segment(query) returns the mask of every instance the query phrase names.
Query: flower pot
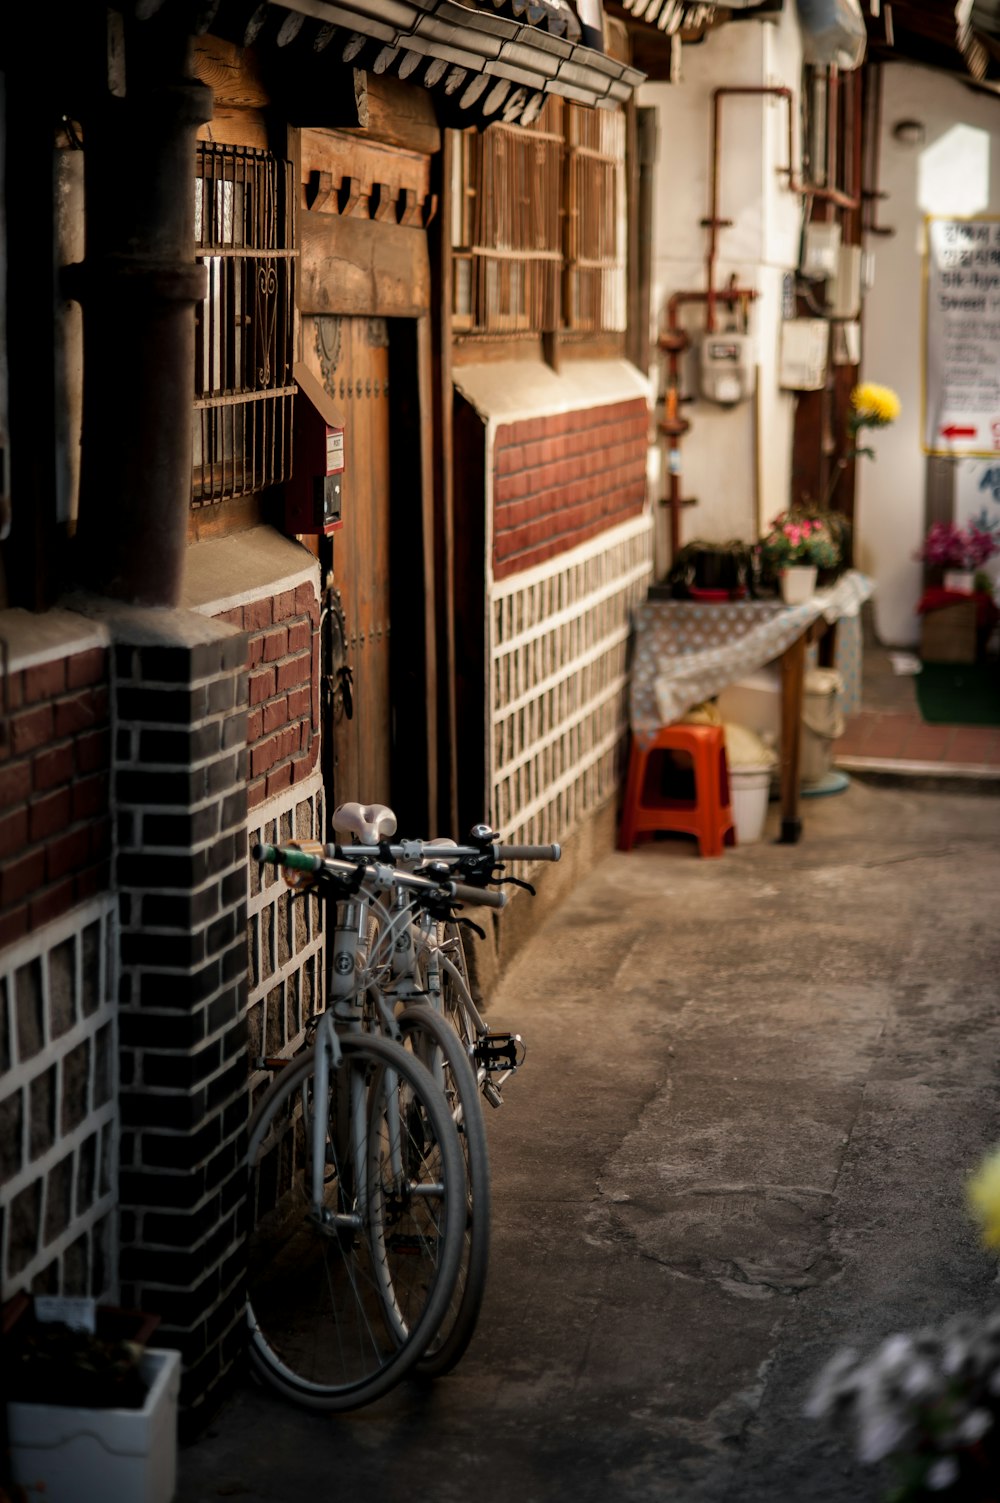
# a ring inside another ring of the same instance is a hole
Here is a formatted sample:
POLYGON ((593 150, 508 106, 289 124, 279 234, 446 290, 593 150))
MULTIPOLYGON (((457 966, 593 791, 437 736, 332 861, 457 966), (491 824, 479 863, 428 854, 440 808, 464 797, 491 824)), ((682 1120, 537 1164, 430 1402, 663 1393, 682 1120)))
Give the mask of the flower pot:
POLYGON ((82 1407, 9 1402, 7 1408, 12 1482, 57 1503, 171 1503, 176 1489, 177 1410, 181 1362, 179 1351, 146 1347, 140 1359, 140 1370, 149 1390, 142 1409, 91 1409, 82 1407))
POLYGON ((815 592, 817 575, 816 565, 788 565, 781 570, 781 590, 783 602, 788 605, 799 605, 809 600, 815 592))
MULTIPOLYGON (((40 1318, 35 1298, 26 1293, 17 1293, 0 1308, 0 1328, 6 1356, 0 1376, 0 1396, 6 1405, 11 1480, 32 1496, 42 1493, 52 1503, 171 1503, 175 1490, 180 1352, 147 1345, 161 1318, 145 1312, 104 1306, 93 1308, 93 1339, 64 1323, 85 1312, 68 1308, 48 1321, 40 1318)), ((55 1301, 55 1305, 92 1305, 92 1301, 55 1301)))

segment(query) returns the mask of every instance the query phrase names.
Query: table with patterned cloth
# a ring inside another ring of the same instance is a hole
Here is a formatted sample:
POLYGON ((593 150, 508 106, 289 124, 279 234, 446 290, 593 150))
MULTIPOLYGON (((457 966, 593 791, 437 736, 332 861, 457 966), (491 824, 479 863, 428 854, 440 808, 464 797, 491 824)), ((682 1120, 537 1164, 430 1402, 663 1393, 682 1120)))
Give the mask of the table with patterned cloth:
POLYGON ((726 686, 780 657, 782 672, 782 841, 793 842, 798 838, 798 761, 806 647, 832 628, 842 646, 843 673, 853 699, 857 696, 857 661, 860 650, 860 607, 873 594, 873 581, 853 569, 802 605, 788 607, 779 600, 746 600, 703 602, 648 598, 634 613, 635 636, 630 697, 630 722, 633 735, 641 741, 649 739, 661 725, 680 719, 688 710, 719 693, 726 686), (836 632, 840 622, 851 625, 851 631, 836 632))

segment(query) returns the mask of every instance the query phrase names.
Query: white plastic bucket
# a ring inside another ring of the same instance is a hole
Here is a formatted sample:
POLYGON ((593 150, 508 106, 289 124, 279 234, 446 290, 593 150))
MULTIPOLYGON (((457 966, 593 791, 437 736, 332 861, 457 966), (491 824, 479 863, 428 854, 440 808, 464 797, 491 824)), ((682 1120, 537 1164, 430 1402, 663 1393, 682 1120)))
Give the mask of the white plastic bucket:
POLYGON ((747 768, 734 767, 729 770, 731 801, 738 845, 760 842, 763 834, 769 798, 771 775, 770 769, 761 767, 747 768))

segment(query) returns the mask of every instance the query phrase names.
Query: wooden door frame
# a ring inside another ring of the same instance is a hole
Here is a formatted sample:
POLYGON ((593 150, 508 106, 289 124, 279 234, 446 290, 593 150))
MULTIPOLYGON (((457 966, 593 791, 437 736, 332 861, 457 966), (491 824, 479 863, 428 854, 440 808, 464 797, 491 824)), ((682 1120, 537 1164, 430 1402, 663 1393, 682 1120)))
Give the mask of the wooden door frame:
POLYGON ((430 270, 426 231, 419 227, 341 218, 335 213, 303 211, 301 215, 301 260, 296 303, 301 318, 332 317, 386 318, 390 324, 390 512, 392 527, 390 667, 392 730, 390 757, 393 802, 404 834, 438 834, 438 687, 435 615, 434 495, 432 454, 434 377, 430 307, 430 270), (413 474, 418 475, 419 504, 414 511, 412 488, 413 474))

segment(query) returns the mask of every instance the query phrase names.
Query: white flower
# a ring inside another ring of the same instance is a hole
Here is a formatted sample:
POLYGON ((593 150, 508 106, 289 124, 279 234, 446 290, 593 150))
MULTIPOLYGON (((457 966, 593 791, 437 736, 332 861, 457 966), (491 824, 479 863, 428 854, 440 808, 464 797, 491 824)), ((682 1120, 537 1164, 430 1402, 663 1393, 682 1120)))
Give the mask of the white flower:
POLYGON ((805 1417, 816 1419, 826 1417, 840 1400, 855 1392, 855 1383, 847 1380, 854 1377, 853 1370, 858 1358, 858 1351, 848 1348, 840 1351, 829 1360, 820 1372, 804 1409, 805 1417))
POLYGON ((917 1357, 901 1376, 901 1390, 908 1398, 918 1400, 926 1398, 940 1391, 941 1385, 939 1376, 928 1362, 917 1357))
POLYGON ((910 1425, 904 1415, 876 1400, 862 1410, 859 1420, 857 1455, 862 1464, 872 1465, 897 1450, 910 1431, 910 1425))
POLYGON ((968 1414, 958 1428, 958 1435, 964 1441, 971 1444, 979 1440, 992 1428, 993 1418, 989 1411, 982 1409, 975 1409, 968 1414))
POLYGON ((876 1356, 877 1365, 885 1376, 894 1376, 904 1371, 913 1354, 913 1342, 911 1337, 905 1334, 897 1333, 884 1341, 876 1356))
POLYGON ((934 1463, 929 1469, 924 1479, 927 1489, 933 1491, 941 1491, 951 1486, 957 1481, 959 1474, 959 1466, 953 1457, 944 1457, 934 1463))

